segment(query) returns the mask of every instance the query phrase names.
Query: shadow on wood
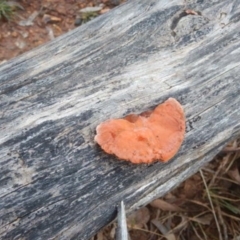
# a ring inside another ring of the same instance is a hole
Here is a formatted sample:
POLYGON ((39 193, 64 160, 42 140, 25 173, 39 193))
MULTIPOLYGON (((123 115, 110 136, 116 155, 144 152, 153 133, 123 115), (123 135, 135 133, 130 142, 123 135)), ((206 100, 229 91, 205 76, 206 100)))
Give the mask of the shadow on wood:
POLYGON ((45 45, 8 62, 0 66, 0 217, 0 239, 88 239, 116 217, 117 204, 124 200, 127 211, 131 211, 166 193, 179 184, 213 158, 228 141, 240 133, 240 78, 240 2, 236 0, 201 1, 191 0, 185 5, 184 1, 175 0, 171 1, 163 0, 139 1, 131 1, 45 45), (114 156, 105 155, 93 141, 96 126, 105 119, 121 117, 131 112, 139 113, 151 109, 169 97, 174 97, 183 105, 187 118, 187 133, 183 146, 175 158, 167 164, 157 163, 150 165, 136 165, 116 160, 114 156))

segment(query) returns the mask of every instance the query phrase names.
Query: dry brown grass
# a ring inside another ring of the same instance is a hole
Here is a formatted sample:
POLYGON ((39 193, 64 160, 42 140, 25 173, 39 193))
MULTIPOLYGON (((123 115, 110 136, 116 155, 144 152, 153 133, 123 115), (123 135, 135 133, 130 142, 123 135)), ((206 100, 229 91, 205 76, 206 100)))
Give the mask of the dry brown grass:
MULTIPOLYGON (((131 240, 159 240, 163 239, 172 240, 226 240, 240 240, 240 144, 240 139, 232 142, 205 167, 184 182, 176 189, 166 195, 162 198, 154 201, 146 207, 134 213, 128 217, 128 227, 131 240)), ((95 240, 115 240, 116 222, 106 227, 93 238, 95 240)))

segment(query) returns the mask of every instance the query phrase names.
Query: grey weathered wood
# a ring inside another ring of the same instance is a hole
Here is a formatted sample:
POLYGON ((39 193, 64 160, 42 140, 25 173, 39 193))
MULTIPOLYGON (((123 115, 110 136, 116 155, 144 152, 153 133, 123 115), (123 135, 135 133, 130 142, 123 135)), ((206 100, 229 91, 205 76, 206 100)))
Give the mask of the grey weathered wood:
POLYGON ((116 217, 116 206, 123 199, 125 203, 127 211, 131 211, 166 193, 195 172, 206 163, 232 138, 240 133, 240 4, 239 0, 189 0, 185 2, 177 0, 155 0, 143 1, 139 0, 129 2, 77 29, 68 33, 45 45, 8 62, 0 66, 0 239, 87 239, 116 217), (175 158, 167 164, 157 163, 148 166, 144 165, 137 166, 126 162, 117 161, 115 157, 104 154, 93 141, 96 125, 109 118, 117 118, 132 112, 138 113, 147 110, 164 101, 169 97, 174 97, 182 103, 187 117, 187 133, 183 146, 175 158), (184 15, 185 8, 197 11, 202 15, 184 15))

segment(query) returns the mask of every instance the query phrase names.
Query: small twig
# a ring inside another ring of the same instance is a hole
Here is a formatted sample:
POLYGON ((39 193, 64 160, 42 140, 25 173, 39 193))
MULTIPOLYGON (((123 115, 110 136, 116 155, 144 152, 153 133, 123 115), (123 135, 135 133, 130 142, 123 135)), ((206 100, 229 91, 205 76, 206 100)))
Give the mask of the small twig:
POLYGON ((217 177, 222 170, 223 169, 224 169, 228 161, 228 158, 224 157, 220 164, 219 165, 217 171, 214 173, 212 178, 210 182, 208 187, 210 188, 214 183, 217 177))
POLYGON ((201 170, 201 168, 199 171, 203 181, 207 194, 212 210, 213 215, 215 220, 219 235, 219 239, 222 240, 223 240, 222 238, 221 229, 219 224, 217 218, 214 208, 210 194, 208 187, 203 174, 201 170))
POLYGON ((228 153, 231 152, 240 152, 240 147, 226 147, 221 151, 224 152, 228 153))
POLYGON ((202 226, 202 224, 199 224, 199 227, 203 235, 205 240, 208 240, 208 238, 202 226))
POLYGON ((219 205, 217 201, 217 210, 219 219, 221 224, 223 228, 223 230, 224 236, 223 234, 224 240, 228 240, 227 228, 224 222, 220 206, 219 205))
MULTIPOLYGON (((196 229, 195 228, 194 223, 193 225, 190 221, 190 224, 196 236, 199 240, 203 240, 199 234, 198 233, 196 229)), ((205 237, 205 239, 206 239, 206 238, 205 237)))

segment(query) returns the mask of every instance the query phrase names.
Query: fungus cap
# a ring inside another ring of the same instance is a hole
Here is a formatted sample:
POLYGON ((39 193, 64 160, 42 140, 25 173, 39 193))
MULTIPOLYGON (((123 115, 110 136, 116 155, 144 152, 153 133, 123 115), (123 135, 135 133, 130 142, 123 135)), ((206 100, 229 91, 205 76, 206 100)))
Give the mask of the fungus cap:
POLYGON ((185 117, 183 109, 179 102, 175 98, 170 98, 163 103, 159 105, 152 111, 145 112, 139 115, 133 114, 127 116, 122 119, 111 119, 104 122, 97 126, 95 140, 106 153, 113 154, 122 160, 126 160, 136 164, 141 163, 151 163, 157 160, 165 162, 169 161, 178 151, 183 141, 185 133, 185 117))

